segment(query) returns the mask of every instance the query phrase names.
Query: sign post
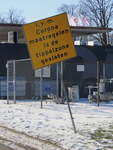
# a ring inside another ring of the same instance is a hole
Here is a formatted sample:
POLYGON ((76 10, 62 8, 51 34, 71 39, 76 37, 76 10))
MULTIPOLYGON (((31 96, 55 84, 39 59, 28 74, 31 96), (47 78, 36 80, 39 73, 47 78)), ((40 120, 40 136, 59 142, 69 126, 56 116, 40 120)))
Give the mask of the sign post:
POLYGON ((41 67, 41 71, 40 84, 40 95, 41 105, 41 109, 42 107, 42 69, 41 67))
POLYGON ((62 81, 64 93, 67 101, 69 111, 72 123, 74 132, 76 133, 77 132, 76 129, 74 122, 73 118, 74 119, 72 116, 71 110, 70 107, 68 98, 67 94, 63 80, 62 75, 60 71, 60 68, 58 63, 58 69, 60 76, 60 77, 62 81))
MULTIPOLYGON (((69 25, 66 13, 65 13, 45 19, 28 24, 24 25, 23 26, 24 33, 26 38, 27 44, 32 62, 34 70, 48 66, 55 63, 61 62, 63 61, 77 56, 73 41, 69 25)), ((74 131, 76 134, 76 130, 72 115, 71 111, 67 94, 65 88, 60 70, 58 64, 58 68, 59 72, 63 85, 64 92, 67 102, 69 111, 71 118, 72 123, 74 131)), ((41 102, 41 106, 42 108, 42 104, 41 102)))

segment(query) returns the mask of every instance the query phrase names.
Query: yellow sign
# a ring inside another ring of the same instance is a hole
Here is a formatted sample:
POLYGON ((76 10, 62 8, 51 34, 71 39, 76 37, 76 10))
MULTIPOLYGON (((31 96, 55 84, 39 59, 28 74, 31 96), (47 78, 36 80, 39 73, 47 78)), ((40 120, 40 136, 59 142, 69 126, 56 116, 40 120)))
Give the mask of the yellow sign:
POLYGON ((52 64, 68 59, 73 57, 77 56, 76 53, 73 41, 71 34, 70 28, 68 22, 66 13, 64 13, 59 15, 42 20, 25 25, 23 25, 23 27, 27 43, 30 55, 32 60, 33 66, 35 70, 52 64))

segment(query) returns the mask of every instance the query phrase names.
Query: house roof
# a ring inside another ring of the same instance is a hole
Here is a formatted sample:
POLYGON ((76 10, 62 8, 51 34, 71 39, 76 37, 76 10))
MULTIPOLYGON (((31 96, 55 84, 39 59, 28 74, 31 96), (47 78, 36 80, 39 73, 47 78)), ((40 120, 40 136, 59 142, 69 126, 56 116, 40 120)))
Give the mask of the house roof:
POLYGON ((96 34, 109 32, 113 31, 113 29, 111 28, 107 28, 93 27, 82 27, 84 26, 79 27, 75 26, 77 27, 72 27, 71 25, 70 30, 71 28, 72 37, 77 36, 87 35, 96 34))
MULTIPOLYGON (((22 25, 20 24, 0 24, 0 42, 7 42, 8 40, 8 32, 13 31, 17 31, 18 33, 18 42, 21 43, 25 43, 25 41, 22 25)), ((111 28, 101 28, 97 27, 99 28, 95 27, 85 27, 81 26, 83 27, 75 26, 76 27, 70 26, 70 28, 72 36, 73 37, 85 35, 88 35, 102 33, 111 32, 113 29, 111 28)))
POLYGON ((18 33, 18 39, 21 43, 25 43, 24 35, 22 27, 22 25, 16 24, 0 24, 0 42, 5 42, 3 41, 8 42, 8 32, 13 31, 19 32, 18 33))

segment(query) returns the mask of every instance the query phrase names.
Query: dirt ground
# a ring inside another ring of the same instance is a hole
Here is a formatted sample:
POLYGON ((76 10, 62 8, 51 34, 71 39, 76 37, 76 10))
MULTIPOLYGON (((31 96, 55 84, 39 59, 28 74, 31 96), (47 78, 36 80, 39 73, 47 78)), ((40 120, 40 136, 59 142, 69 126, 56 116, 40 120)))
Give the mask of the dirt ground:
MULTIPOLYGON (((0 150, 17 150, 14 148, 12 148, 8 146, 4 145, 4 142, 11 142, 12 143, 12 141, 7 140, 0 137, 0 141, 3 141, 3 144, 0 143, 0 150)), ((21 148, 19 149, 23 148, 23 150, 39 150, 28 146, 25 146, 21 144, 15 143, 12 144, 14 144, 18 146, 18 149, 21 148)))
POLYGON ((2 141, 2 143, 0 143, 0 150, 17 150, 17 148, 21 150, 22 148, 23 150, 39 150, 29 146, 25 146, 26 145, 19 144, 6 139, 4 139, 0 137, 0 141, 2 141), (15 148, 12 148, 10 147, 11 144, 15 145, 15 148), (6 143, 9 143, 9 146, 6 143), (10 143, 12 143, 10 144, 10 143), (3 143, 3 144, 2 144, 3 143), (17 147, 16 146, 17 146, 17 147))
POLYGON ((42 149, 47 150, 64 150, 63 148, 48 141, 41 140, 30 136, 26 135, 25 134, 3 126, 0 126, 0 150, 44 150, 42 149))
MULTIPOLYGON (((15 150, 11 148, 9 148, 9 147, 2 144, 0 144, 0 150, 15 150)), ((0 139, 1 139, 1 138, 0 137, 0 139)))

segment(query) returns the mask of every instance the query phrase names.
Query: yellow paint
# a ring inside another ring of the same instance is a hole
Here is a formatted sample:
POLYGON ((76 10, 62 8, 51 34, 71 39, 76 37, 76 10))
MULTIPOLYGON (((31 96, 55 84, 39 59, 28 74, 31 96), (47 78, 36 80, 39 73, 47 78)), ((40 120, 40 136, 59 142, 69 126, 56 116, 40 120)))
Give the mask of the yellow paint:
POLYGON ((31 59, 32 59, 33 66, 35 70, 52 64, 68 59, 72 58, 77 56, 73 41, 71 34, 70 28, 68 22, 66 13, 65 13, 55 16, 42 20, 34 22, 29 24, 23 25, 23 28, 25 35, 31 59))

